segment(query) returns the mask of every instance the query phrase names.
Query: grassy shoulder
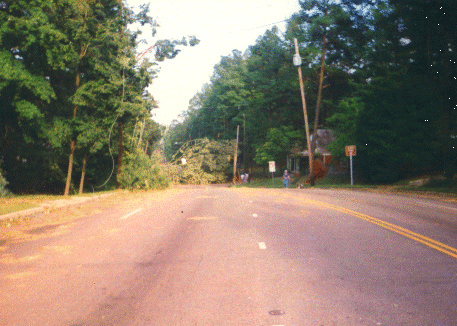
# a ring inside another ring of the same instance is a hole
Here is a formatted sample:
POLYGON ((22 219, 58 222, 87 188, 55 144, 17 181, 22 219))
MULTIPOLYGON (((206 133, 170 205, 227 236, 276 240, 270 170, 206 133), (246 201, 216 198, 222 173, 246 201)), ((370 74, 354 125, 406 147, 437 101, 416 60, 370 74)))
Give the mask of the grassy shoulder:
MULTIPOLYGON (((357 188, 359 189, 376 188, 376 186, 370 185, 350 185, 350 180, 345 178, 327 177, 317 181, 315 185, 316 188, 351 188, 353 189, 357 188)), ((271 178, 272 177, 255 177, 248 183, 240 183, 235 186, 239 187, 262 188, 284 188, 282 177, 283 176, 271 178)), ((299 184, 303 188, 311 188, 311 184, 305 184, 302 177, 300 178, 296 178, 292 177, 289 183, 289 188, 298 188, 299 184)))
MULTIPOLYGON (((317 181, 314 188, 316 188, 362 190, 385 192, 395 192, 440 195, 446 194, 457 199, 457 179, 445 179, 431 180, 426 184, 420 186, 414 185, 410 185, 410 180, 405 180, 395 184, 385 185, 355 184, 351 186, 349 178, 341 177, 326 177, 317 181)), ((238 187, 261 188, 284 188, 282 177, 269 178, 267 177, 255 177, 248 183, 242 183, 235 185, 238 187)), ((302 178, 292 178, 289 184, 289 188, 298 188, 299 183, 304 189, 311 188, 311 184, 304 184, 302 178)))
POLYGON ((4 197, 0 198, 0 215, 2 215, 14 212, 28 209, 38 207, 42 203, 47 201, 54 200, 61 198, 64 196, 41 195, 29 195, 25 196, 11 195, 12 196, 4 197))
POLYGON ((3 215, 15 212, 29 209, 38 207, 45 203, 46 203, 58 200, 63 200, 68 199, 74 197, 83 197, 103 194, 110 191, 103 191, 105 192, 89 193, 79 195, 75 195, 68 197, 61 195, 11 195, 7 197, 0 197, 0 215, 3 215))

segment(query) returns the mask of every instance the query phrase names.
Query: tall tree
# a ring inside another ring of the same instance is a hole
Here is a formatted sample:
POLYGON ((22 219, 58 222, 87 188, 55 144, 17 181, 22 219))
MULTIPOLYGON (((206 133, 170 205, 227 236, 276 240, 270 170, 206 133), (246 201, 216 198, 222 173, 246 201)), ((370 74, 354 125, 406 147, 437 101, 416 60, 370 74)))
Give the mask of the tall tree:
POLYGON ((315 151, 318 129, 332 113, 328 111, 326 116, 321 119, 321 113, 326 96, 327 109, 334 107, 344 94, 349 91, 348 84, 348 71, 355 68, 360 59, 360 54, 357 50, 359 32, 353 30, 350 16, 339 4, 329 0, 311 0, 307 1, 300 1, 301 11, 292 17, 289 22, 287 38, 297 37, 303 47, 302 51, 305 56, 305 61, 314 73, 308 77, 314 86, 309 99, 315 99, 314 124, 311 151, 315 151), (325 95, 323 89, 327 89, 325 95))
MULTIPOLYGON (((23 0, 5 2, 0 11, 0 96, 1 100, 0 119, 0 151, 5 163, 5 169, 10 172, 12 189, 26 188, 35 189, 38 183, 36 171, 36 165, 55 172, 41 173, 44 178, 41 183, 43 187, 47 187, 46 181, 53 178, 52 173, 60 173, 56 163, 58 155, 41 155, 47 146, 45 117, 49 110, 49 104, 57 98, 50 79, 51 73, 65 67, 68 48, 66 41, 66 35, 53 24, 52 17, 56 11, 57 6, 56 2, 45 0, 31 2, 23 0)), ((55 138, 48 141, 55 142, 55 138)))

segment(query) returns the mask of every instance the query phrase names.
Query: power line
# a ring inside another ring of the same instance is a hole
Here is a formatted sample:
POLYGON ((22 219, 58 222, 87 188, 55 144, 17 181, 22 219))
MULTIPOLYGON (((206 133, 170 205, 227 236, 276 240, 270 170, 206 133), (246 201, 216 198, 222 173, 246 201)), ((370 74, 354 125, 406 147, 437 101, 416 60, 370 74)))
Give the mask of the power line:
POLYGON ((256 27, 255 27, 248 29, 240 30, 227 33, 230 34, 236 33, 249 31, 253 30, 270 26, 280 23, 285 22, 288 20, 286 19, 281 21, 280 21, 264 25, 256 27))

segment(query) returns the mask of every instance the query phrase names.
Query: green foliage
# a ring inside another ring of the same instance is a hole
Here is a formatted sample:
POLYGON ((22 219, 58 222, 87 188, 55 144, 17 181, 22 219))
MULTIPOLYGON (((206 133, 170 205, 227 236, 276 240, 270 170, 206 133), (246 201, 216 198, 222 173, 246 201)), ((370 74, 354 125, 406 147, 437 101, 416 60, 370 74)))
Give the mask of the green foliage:
POLYGON ((146 90, 158 72, 157 61, 174 58, 179 52, 178 46, 197 45, 200 41, 193 36, 179 40, 159 40, 139 57, 136 52, 141 32, 129 30, 134 22, 140 23, 144 32, 148 24, 154 36, 159 26, 150 15, 148 5, 141 6, 140 12, 136 14, 120 0, 92 0, 88 1, 64 0, 7 0, 7 7, 0 9, 0 155, 4 160, 10 186, 14 192, 60 192, 60 188, 74 187, 70 181, 85 175, 90 187, 99 185, 110 175, 113 161, 110 154, 122 156, 123 135, 115 128, 117 124, 126 128, 124 134, 131 152, 141 151, 151 155, 153 146, 162 136, 163 131, 158 124, 150 120, 151 112, 157 105, 153 98, 146 90), (142 55, 153 52, 152 62, 142 55), (117 140, 120 146, 110 147, 117 140), (65 176, 63 171, 73 171, 65 176))
POLYGON ((357 159, 362 177, 370 182, 379 183, 391 183, 403 178, 426 173, 434 170, 436 164, 440 164, 439 159, 436 155, 437 145, 437 129, 438 117, 436 113, 436 106, 437 100, 436 93, 429 84, 417 79, 413 80, 409 76, 394 74, 387 78, 383 78, 373 82, 372 91, 365 98, 366 108, 360 113, 356 133, 358 149, 357 159))
POLYGON ((118 177, 118 181, 121 187, 127 189, 162 189, 168 187, 169 180, 165 170, 161 165, 159 156, 156 152, 150 157, 146 156, 143 151, 138 150, 131 152, 126 150, 124 157, 124 164, 118 177))
MULTIPOLYGON (((315 128, 333 128, 337 139, 330 147, 333 155, 344 160, 344 146, 350 144, 359 146, 355 170, 369 182, 384 183, 423 173, 455 174, 457 163, 457 116, 454 78, 457 74, 456 29, 457 1, 427 1, 405 0, 378 1, 376 5, 366 5, 363 18, 356 28, 354 24, 355 7, 325 0, 300 1, 301 10, 290 18, 284 36, 274 26, 243 53, 237 50, 221 58, 210 81, 191 101, 190 106, 170 128, 165 137, 165 154, 170 159, 180 146, 192 139, 231 140, 236 137, 236 125, 241 127, 240 148, 246 161, 264 165, 269 160, 280 160, 297 143, 292 133, 303 129, 303 114, 296 69, 292 64, 293 38, 297 38, 304 63, 302 67, 308 108, 308 119, 316 121, 315 128)), ((74 179, 84 169, 83 158, 89 158, 86 174, 90 185, 98 185, 111 173, 112 154, 122 158, 122 140, 128 149, 123 161, 128 165, 122 178, 126 187, 154 187, 143 182, 154 177, 147 174, 154 145, 163 135, 163 128, 149 120, 151 110, 158 106, 152 96, 145 91, 157 73, 157 61, 174 58, 179 52, 178 46, 199 44, 195 37, 178 40, 159 40, 137 59, 136 52, 140 32, 128 30, 132 23, 138 22, 143 26, 149 25, 154 37, 158 26, 145 4, 137 15, 118 0, 77 1, 73 0, 13 0, 0 13, 0 153, 12 192, 56 192, 62 188, 69 163, 68 150, 71 141, 76 141, 74 156, 74 179), (154 61, 144 60, 146 52, 153 53, 154 61)), ((211 145, 192 143, 196 150, 188 166, 181 167, 182 182, 199 183, 219 182, 231 174, 230 164, 210 151, 211 145)), ((301 132, 300 141, 303 150, 304 136, 301 132)))
POLYGON ((364 104, 359 97, 354 97, 352 98, 344 98, 338 105, 336 113, 326 120, 327 122, 334 131, 335 140, 329 145, 328 149, 337 160, 341 160, 346 158, 345 150, 345 146, 355 144, 356 142, 356 131, 359 120, 359 114, 364 110, 364 104))
POLYGON ((279 128, 272 128, 268 131, 265 143, 260 146, 256 148, 256 155, 254 159, 258 165, 265 166, 270 161, 278 161, 284 159, 290 151, 292 145, 302 136, 301 132, 292 130, 292 127, 284 127, 279 128))
POLYGON ((178 174, 178 178, 181 183, 190 184, 201 184, 220 183, 227 182, 231 172, 232 164, 230 160, 234 153, 235 141, 217 141, 205 138, 186 142, 173 157, 173 163, 179 164, 178 174), (185 159, 186 164, 182 164, 182 159, 185 159))

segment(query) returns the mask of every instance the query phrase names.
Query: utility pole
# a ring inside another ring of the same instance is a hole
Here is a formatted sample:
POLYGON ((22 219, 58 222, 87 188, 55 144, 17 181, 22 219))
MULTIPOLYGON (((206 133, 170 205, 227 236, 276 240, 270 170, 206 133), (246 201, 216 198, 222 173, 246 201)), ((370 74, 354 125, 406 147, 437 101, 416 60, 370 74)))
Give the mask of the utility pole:
POLYGON ((237 160, 238 150, 239 132, 239 125, 237 125, 237 136, 235 149, 234 154, 234 159, 233 176, 233 184, 236 184, 236 172, 237 160))
POLYGON ((246 174, 247 170, 247 148, 246 131, 246 123, 245 114, 243 114, 244 130, 244 135, 243 142, 244 140, 243 149, 243 163, 244 171, 246 174))
POLYGON ((304 117, 305 123, 305 127, 307 142, 308 153, 309 159, 309 164, 310 178, 311 186, 314 186, 315 182, 314 174, 313 169, 313 155, 311 147, 310 138, 308 118, 306 104, 304 88, 302 75, 301 64, 302 63, 301 58, 299 54, 298 42, 296 38, 294 38, 295 48, 295 53, 293 61, 294 65, 298 67, 298 73, 302 100, 304 117))

